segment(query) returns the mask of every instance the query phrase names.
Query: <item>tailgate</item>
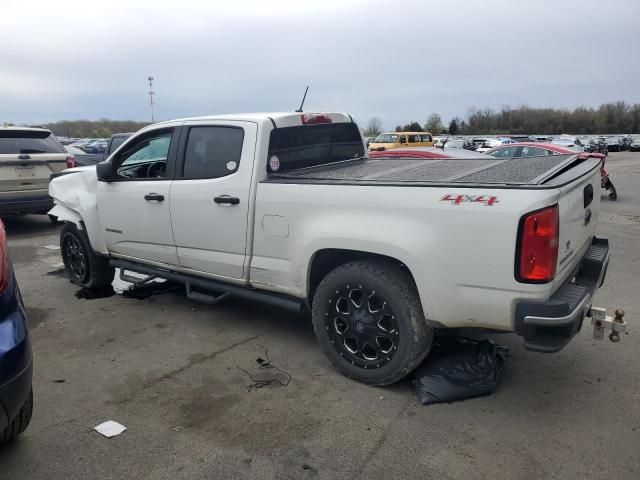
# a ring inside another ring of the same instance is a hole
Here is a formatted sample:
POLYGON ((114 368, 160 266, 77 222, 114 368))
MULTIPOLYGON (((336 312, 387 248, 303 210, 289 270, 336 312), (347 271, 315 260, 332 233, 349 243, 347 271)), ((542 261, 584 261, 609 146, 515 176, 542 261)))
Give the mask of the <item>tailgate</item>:
POLYGON ((0 192, 21 192, 25 191, 47 189, 51 174, 58 172, 66 168, 66 162, 67 154, 63 153, 49 153, 45 154, 15 155, 17 154, 0 154, 0 192))
POLYGON ((559 239, 556 278, 560 280, 565 280, 578 264, 585 252, 591 244, 595 233, 600 207, 600 170, 596 168, 589 173, 560 188, 560 196, 558 201, 559 211, 559 239))

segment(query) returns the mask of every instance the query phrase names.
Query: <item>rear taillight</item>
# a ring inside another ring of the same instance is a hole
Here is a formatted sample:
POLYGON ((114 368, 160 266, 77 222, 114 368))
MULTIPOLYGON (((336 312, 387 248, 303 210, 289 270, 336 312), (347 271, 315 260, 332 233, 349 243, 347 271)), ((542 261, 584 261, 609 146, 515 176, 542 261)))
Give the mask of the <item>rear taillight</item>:
POLYGON ((2 221, 0 219, 0 293, 4 292, 7 286, 9 278, 9 266, 8 249, 7 244, 6 235, 2 221))
POLYGON ((320 114, 301 114, 301 120, 303 125, 318 124, 328 124, 332 123, 332 119, 328 115, 320 114))
POLYGON ((70 155, 66 157, 66 167, 68 168, 72 168, 76 167, 75 157, 70 155))
POLYGON ((558 251, 559 231, 559 221, 558 206, 554 205, 527 214, 521 218, 519 227, 517 248, 515 276, 519 282, 532 283, 545 283, 551 281, 555 275, 558 251))

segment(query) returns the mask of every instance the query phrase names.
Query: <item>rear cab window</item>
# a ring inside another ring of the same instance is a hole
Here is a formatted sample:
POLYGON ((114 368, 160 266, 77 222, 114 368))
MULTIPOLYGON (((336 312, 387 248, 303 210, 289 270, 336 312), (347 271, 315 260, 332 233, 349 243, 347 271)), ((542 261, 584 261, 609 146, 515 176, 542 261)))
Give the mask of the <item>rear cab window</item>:
POLYGON ((183 178, 190 179, 220 178, 235 173, 239 168, 244 138, 244 131, 241 127, 223 126, 195 126, 189 128, 184 157, 183 178))
POLYGON ((0 155, 5 154, 26 154, 30 155, 37 154, 54 154, 67 153, 64 148, 51 132, 34 130, 28 130, 0 129, 0 155))
POLYGON ((355 123, 334 123, 330 124, 308 125, 278 128, 271 130, 268 156, 267 169, 269 173, 281 172, 364 157, 364 147, 359 130, 355 123))

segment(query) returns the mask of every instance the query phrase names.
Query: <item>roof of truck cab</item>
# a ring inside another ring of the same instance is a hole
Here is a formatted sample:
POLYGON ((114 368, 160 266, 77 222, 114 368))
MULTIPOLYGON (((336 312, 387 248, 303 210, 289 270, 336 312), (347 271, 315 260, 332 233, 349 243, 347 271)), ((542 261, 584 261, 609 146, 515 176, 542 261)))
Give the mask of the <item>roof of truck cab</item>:
POLYGON ((240 121, 263 122, 267 121, 272 122, 278 127, 301 125, 302 123, 301 119, 303 115, 311 116, 314 115, 325 115, 331 117, 332 121, 336 123, 344 123, 353 122, 353 118, 349 114, 340 112, 262 112, 258 113, 235 113, 182 118, 154 124, 158 125, 178 122, 195 121, 218 121, 222 120, 231 121, 240 121))

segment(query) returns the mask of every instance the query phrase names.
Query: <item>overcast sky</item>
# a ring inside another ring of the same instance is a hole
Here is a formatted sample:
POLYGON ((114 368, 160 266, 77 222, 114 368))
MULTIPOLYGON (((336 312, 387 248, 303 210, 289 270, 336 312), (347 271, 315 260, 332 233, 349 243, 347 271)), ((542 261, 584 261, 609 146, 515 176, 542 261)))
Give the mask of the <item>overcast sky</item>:
POLYGON ((347 0, 224 0, 164 2, 158 0, 50 1, 0 0, 0 121, 40 123, 62 119, 99 118, 147 120, 149 115, 147 76, 155 76, 156 119, 230 112, 294 110, 298 106, 306 83, 311 85, 305 110, 349 111, 363 124, 372 116, 380 117, 387 128, 414 120, 424 123, 428 113, 439 112, 446 121, 456 114, 464 118, 470 106, 499 108, 505 104, 556 107, 594 106, 610 101, 640 102, 640 0, 473 0, 438 2, 422 0, 394 2, 347 0))

